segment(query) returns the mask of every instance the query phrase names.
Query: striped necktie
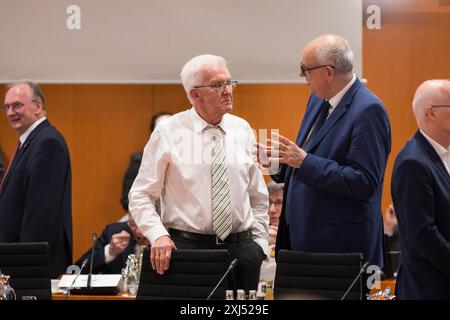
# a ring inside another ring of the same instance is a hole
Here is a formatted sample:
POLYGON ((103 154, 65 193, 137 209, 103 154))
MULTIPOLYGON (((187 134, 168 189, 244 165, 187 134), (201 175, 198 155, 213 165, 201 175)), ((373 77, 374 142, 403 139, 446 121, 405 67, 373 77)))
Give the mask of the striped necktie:
POLYGON ((212 190, 211 194, 212 204, 212 210, 213 230, 220 239, 223 240, 231 233, 232 225, 231 202, 229 181, 227 169, 226 156, 224 146, 222 133, 219 127, 208 127, 207 130, 212 136, 211 165, 211 184, 212 190))

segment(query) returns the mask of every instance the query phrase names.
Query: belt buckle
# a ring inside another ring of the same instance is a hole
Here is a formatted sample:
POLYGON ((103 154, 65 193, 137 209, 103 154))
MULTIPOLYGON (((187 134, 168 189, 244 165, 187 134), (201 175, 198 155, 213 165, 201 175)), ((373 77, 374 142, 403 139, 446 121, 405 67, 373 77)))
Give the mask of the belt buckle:
POLYGON ((222 240, 216 235, 215 239, 216 245, 222 245, 226 243, 226 242, 222 240))

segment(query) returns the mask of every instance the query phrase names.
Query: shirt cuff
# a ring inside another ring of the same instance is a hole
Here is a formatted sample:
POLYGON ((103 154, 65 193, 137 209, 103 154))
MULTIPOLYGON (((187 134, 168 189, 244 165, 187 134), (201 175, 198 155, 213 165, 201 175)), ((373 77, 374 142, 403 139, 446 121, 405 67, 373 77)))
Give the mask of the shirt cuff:
POLYGON ((111 255, 109 252, 110 245, 109 244, 105 246, 104 251, 105 259, 105 263, 109 263, 113 261, 116 257, 116 256, 111 255))

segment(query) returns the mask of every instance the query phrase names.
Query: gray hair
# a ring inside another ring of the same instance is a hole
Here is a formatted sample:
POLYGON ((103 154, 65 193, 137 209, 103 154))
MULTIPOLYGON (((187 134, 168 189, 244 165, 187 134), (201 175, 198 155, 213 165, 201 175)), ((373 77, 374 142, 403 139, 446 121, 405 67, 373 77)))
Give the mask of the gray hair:
POLYGON ((28 80, 24 79, 26 80, 21 80, 13 82, 10 83, 6 85, 6 90, 8 90, 18 85, 23 84, 28 85, 31 90, 31 97, 33 101, 37 101, 41 103, 44 111, 45 109, 45 99, 42 91, 39 85, 31 80, 28 80))
POLYGON ((325 37, 326 41, 325 41, 318 47, 317 52, 317 57, 321 64, 329 64, 335 66, 336 73, 341 74, 347 74, 353 71, 354 58, 354 54, 347 40, 338 36, 332 35, 326 35, 325 37))
POLYGON ((220 64, 227 65, 226 61, 223 57, 210 54, 204 54, 195 57, 186 62, 181 71, 180 75, 183 86, 187 94, 188 98, 191 102, 190 91, 193 87, 197 85, 201 85, 199 77, 202 70, 210 68, 215 70, 220 64))
POLYGON ((284 183, 277 183, 271 180, 267 185, 268 190, 269 194, 271 194, 279 191, 283 191, 284 187, 284 183))

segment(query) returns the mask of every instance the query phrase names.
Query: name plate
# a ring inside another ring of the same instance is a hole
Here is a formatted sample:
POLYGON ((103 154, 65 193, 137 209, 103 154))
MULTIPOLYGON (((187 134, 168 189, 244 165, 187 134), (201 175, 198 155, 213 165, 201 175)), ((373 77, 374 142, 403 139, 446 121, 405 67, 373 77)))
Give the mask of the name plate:
MULTIPOLYGON (((122 278, 120 274, 100 274, 98 275, 91 275, 91 287, 94 288, 114 287, 118 288, 121 282, 122 278)), ((72 286, 72 284, 76 277, 76 275, 63 275, 58 285, 59 289, 66 289, 72 286)), ((73 285, 74 288, 87 288, 88 275, 79 275, 74 284, 73 285)))

